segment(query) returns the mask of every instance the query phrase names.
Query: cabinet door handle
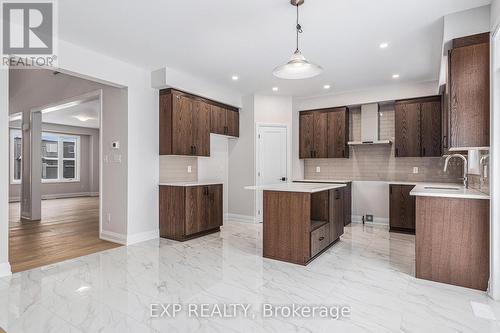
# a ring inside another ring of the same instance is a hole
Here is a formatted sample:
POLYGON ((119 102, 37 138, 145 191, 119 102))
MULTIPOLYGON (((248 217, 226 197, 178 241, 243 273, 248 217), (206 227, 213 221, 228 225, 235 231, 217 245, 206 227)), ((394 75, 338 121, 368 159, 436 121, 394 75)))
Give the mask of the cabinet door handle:
POLYGON ((399 151, 397 147, 395 150, 395 155, 396 157, 399 156, 399 151))
POLYGON ((345 158, 345 151, 346 150, 342 149, 342 157, 345 158))
POLYGON ((319 238, 319 241, 322 241, 326 238, 324 237, 323 236, 319 238))
POLYGON ((310 154, 311 159, 313 156, 313 151, 311 149, 310 154))
POLYGON ((426 154, 426 150, 424 146, 423 151, 423 155, 425 158, 426 154))

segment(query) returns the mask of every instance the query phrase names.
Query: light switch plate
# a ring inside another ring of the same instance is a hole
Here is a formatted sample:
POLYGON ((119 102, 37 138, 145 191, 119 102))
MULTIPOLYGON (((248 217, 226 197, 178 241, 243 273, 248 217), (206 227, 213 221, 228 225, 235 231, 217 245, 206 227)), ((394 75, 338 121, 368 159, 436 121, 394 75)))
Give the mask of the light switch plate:
POLYGON ((321 169, 318 165, 316 168, 316 173, 320 173, 321 171, 321 169))
POLYGON ((418 174, 419 172, 419 168, 417 167, 413 167, 413 174, 418 174))

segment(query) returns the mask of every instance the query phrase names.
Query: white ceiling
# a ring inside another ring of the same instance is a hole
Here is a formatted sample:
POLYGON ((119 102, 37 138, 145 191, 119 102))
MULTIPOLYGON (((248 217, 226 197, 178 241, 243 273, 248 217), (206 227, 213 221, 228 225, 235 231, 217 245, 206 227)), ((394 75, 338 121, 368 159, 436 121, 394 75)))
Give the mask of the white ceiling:
POLYGON ((90 100, 92 101, 87 101, 78 105, 42 114, 42 119, 43 123, 49 123, 63 125, 91 128, 99 128, 99 122, 100 102, 97 100, 90 100))
POLYGON ((303 26, 301 49, 308 59, 323 66, 326 72, 316 78, 298 81, 287 81, 274 78, 271 73, 274 67, 287 61, 295 48, 295 11, 288 0, 185 0, 179 1, 167 0, 129 1, 117 0, 66 0, 59 2, 59 33, 61 38, 152 70, 167 66, 237 89, 241 93, 270 93, 273 86, 281 88, 278 93, 305 96, 324 93, 323 84, 331 84, 331 91, 356 90, 394 83, 393 74, 400 74, 399 82, 418 82, 438 80, 442 40, 442 17, 447 14, 489 4, 489 0, 308 0, 301 8, 301 22, 303 26), (378 47, 381 42, 389 42, 389 48, 382 50, 378 47), (233 73, 241 78, 236 82, 230 81, 233 73))

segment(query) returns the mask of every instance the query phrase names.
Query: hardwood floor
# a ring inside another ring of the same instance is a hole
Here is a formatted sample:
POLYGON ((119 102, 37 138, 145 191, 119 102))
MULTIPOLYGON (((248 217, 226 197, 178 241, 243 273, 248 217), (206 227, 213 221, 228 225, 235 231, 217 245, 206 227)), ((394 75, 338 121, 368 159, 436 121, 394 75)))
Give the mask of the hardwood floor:
POLYGON ((42 220, 38 222, 30 222, 20 221, 20 203, 10 203, 9 226, 9 252, 11 268, 14 273, 94 253, 121 246, 121 245, 99 239, 99 197, 94 197, 47 200, 42 200, 42 220))

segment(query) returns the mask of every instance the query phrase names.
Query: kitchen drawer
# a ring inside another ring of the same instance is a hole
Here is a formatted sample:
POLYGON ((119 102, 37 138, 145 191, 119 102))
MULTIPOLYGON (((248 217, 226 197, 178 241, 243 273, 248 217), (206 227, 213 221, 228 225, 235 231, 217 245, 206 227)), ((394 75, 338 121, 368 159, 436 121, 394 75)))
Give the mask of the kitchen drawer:
POLYGON ((329 224, 325 224, 325 225, 311 232, 311 257, 313 257, 327 247, 330 243, 330 226, 329 224))

